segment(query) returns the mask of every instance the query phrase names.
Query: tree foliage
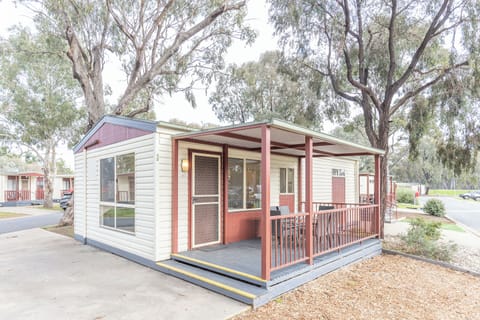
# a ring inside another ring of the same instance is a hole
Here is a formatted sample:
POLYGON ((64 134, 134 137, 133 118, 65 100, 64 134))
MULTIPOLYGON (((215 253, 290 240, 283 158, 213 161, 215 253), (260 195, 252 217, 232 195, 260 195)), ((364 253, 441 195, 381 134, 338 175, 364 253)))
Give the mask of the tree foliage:
POLYGON ((38 2, 41 8, 37 19, 39 27, 64 39, 68 45, 67 55, 71 62, 74 77, 81 86, 85 98, 90 126, 107 112, 132 117, 151 110, 155 96, 182 90, 189 101, 195 106, 195 100, 191 88, 198 79, 208 84, 213 74, 224 66, 222 57, 234 37, 249 41, 253 39, 254 33, 242 23, 246 13, 244 1, 221 1, 217 0, 185 1, 164 0, 160 1, 137 1, 107 0, 102 2, 87 0, 78 1, 60 0, 27 0, 27 3, 38 2), (125 74, 125 86, 117 102, 112 105, 111 109, 106 105, 105 97, 111 90, 105 83, 106 65, 121 66, 125 74))
POLYGON ((70 74, 68 62, 62 53, 65 49, 62 43, 53 37, 42 35, 34 35, 25 29, 16 29, 7 40, 2 40, 0 44, 0 67, 2 71, 0 78, 0 99, 2 114, 0 122, 2 126, 2 141, 5 146, 28 150, 34 158, 40 160, 45 179, 45 188, 46 206, 51 206, 53 189, 52 177, 56 171, 55 163, 57 159, 56 150, 60 143, 73 143, 83 127, 81 123, 83 112, 76 108, 76 101, 80 98, 80 93, 70 74))
MULTIPOLYGON (((273 51, 262 54, 259 60, 245 63, 239 66, 233 64, 228 67, 225 73, 219 76, 215 92, 211 95, 209 100, 218 118, 222 121, 233 123, 242 123, 254 120, 262 120, 276 118, 282 119, 312 128, 321 128, 325 114, 332 119, 339 111, 331 113, 327 105, 321 102, 327 92, 322 91, 323 79, 292 59, 288 60, 284 58, 280 52, 273 51)), ((342 109, 344 115, 347 110, 342 109)))
MULTIPOLYGON (((418 109, 420 97, 424 98, 439 117, 442 134, 439 144, 439 151, 445 163, 461 170, 473 163, 478 138, 479 126, 478 121, 450 121, 463 112, 463 107, 478 108, 475 85, 478 81, 478 25, 479 1, 453 0, 383 0, 363 1, 359 0, 323 1, 304 0, 292 2, 287 0, 271 0, 270 16, 283 45, 298 57, 307 59, 304 63, 328 80, 331 89, 338 97, 329 103, 336 103, 340 98, 359 108, 363 116, 365 132, 371 145, 386 151, 381 161, 383 195, 385 193, 391 119, 400 112, 413 112, 428 113, 426 109, 418 109)), ((411 115, 412 126, 423 126, 422 118, 411 115)), ((423 133, 417 131, 411 140, 415 143, 423 133)))

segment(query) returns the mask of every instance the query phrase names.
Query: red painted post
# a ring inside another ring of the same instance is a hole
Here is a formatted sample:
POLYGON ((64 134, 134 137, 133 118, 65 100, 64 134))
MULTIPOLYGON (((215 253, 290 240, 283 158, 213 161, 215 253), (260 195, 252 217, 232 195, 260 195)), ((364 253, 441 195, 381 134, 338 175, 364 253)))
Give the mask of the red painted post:
POLYGON ((229 219, 228 210, 228 145, 223 145, 222 149, 222 153, 223 165, 222 163, 223 171, 223 191, 222 189, 223 195, 223 243, 226 244, 228 239, 229 239, 228 236, 227 232, 229 224, 228 217, 229 219))
POLYGON ((175 138, 172 141, 172 204, 171 202, 172 210, 172 228, 171 232, 172 232, 171 236, 172 246, 172 253, 178 253, 178 169, 179 165, 178 152, 178 142, 175 138))
POLYGON ((313 232, 312 234, 313 200, 312 180, 313 174, 313 141, 311 137, 305 137, 305 198, 305 212, 307 213, 306 220, 306 254, 308 258, 308 263, 313 265, 313 232))
POLYGON ((302 212, 302 165, 301 161, 302 159, 300 156, 298 159, 297 179, 297 186, 298 186, 297 190, 298 195, 297 196, 297 208, 298 212, 302 212))
POLYGON ((261 227, 262 226, 261 238, 262 244, 262 257, 261 262, 262 274, 262 278, 266 280, 270 280, 271 262, 271 233, 270 210, 270 154, 271 150, 270 139, 270 127, 265 125, 261 127, 261 183, 262 205, 261 227))
POLYGON ((375 168, 374 189, 374 201, 377 206, 376 210, 377 218, 377 232, 380 238, 381 224, 381 188, 381 178, 380 157, 379 155, 375 155, 375 168))

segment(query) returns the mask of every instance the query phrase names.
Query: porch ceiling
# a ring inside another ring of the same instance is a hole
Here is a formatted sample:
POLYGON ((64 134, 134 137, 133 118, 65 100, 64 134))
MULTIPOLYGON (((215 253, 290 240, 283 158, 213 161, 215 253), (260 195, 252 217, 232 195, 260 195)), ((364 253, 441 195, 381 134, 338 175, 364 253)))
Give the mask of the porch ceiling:
POLYGON ((180 134, 175 136, 175 139, 180 140, 218 145, 226 145, 239 148, 246 150, 257 151, 261 151, 261 127, 266 125, 271 128, 271 151, 280 154, 299 157, 305 156, 305 137, 308 136, 312 137, 314 149, 313 156, 320 157, 353 156, 384 154, 383 150, 373 148, 360 145, 325 134, 307 129, 279 120, 272 120, 272 121, 231 126, 180 134))

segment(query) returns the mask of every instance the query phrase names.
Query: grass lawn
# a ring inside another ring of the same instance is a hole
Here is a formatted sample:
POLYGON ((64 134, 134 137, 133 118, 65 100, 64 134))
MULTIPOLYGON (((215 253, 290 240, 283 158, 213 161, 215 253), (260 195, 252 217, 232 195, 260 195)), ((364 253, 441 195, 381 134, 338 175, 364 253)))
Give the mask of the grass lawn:
POLYGON ((14 213, 10 212, 0 212, 0 219, 9 218, 14 218, 26 216, 25 214, 14 213))
MULTIPOLYGON (((443 223, 442 221, 440 228, 444 230, 447 230, 461 232, 465 232, 461 227, 453 223, 443 223)), ((415 219, 413 218, 406 218, 405 220, 408 222, 412 221, 415 219)))
POLYGON ((74 237, 74 233, 73 226, 61 226, 63 227, 55 226, 49 226, 42 229, 59 234, 73 238, 74 237))
POLYGON ((438 189, 430 189, 428 193, 429 196, 447 196, 456 197, 460 195, 461 194, 473 191, 474 190, 456 190, 438 189))
POLYGON ((397 207, 403 209, 420 209, 421 207, 422 206, 414 204, 406 203, 397 203, 397 207))

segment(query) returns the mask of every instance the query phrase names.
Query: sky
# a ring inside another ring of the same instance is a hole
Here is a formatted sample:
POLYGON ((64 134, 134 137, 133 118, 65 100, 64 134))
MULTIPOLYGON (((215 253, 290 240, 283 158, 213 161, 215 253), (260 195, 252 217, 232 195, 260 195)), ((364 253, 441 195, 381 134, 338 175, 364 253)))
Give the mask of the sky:
MULTIPOLYGON (((247 22, 257 33, 257 39, 253 45, 248 46, 239 41, 235 41, 228 51, 226 57, 227 63, 233 63, 240 64, 248 61, 257 60, 263 52, 277 48, 277 41, 273 35, 273 27, 268 24, 268 9, 264 0, 250 0, 248 3, 248 9, 247 22)), ((171 97, 167 95, 160 98, 155 109, 157 120, 167 121, 173 118, 181 119, 187 122, 204 123, 214 123, 221 124, 212 110, 208 102, 208 97, 203 90, 197 90, 195 94, 197 105, 197 109, 192 109, 191 105, 184 97, 182 93, 176 94, 171 97)), ((26 9, 12 0, 0 0, 0 37, 5 38, 8 34, 8 28, 15 24, 30 25, 32 14, 26 9)), ((73 153, 64 146, 59 149, 59 156, 63 158, 69 165, 73 167, 73 153)), ((107 77, 106 81, 112 86, 114 92, 117 84, 113 80, 109 81, 107 77)))

